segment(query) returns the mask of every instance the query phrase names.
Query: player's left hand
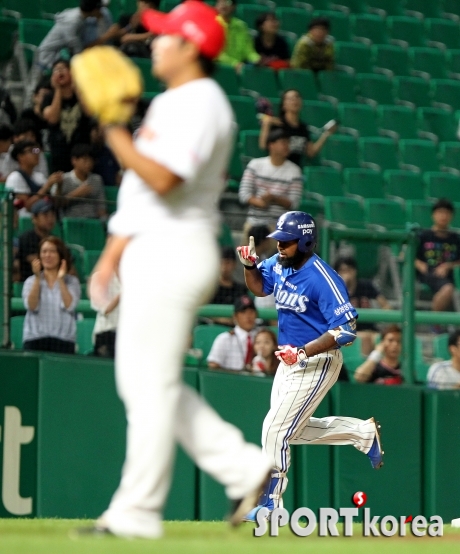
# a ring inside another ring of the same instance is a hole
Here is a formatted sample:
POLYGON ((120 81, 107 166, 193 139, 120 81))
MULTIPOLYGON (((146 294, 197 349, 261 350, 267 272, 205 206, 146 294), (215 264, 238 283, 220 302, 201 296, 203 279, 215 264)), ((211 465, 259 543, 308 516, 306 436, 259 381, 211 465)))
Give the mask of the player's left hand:
POLYGON ((288 345, 278 346, 279 350, 275 352, 276 357, 282 362, 288 365, 293 365, 308 358, 303 348, 299 348, 288 345))

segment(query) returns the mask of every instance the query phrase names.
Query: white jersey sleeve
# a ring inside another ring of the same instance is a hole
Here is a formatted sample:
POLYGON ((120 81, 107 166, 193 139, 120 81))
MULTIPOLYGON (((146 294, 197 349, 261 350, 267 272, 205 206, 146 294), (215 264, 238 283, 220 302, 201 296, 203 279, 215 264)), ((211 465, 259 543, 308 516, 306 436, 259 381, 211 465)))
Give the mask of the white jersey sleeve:
POLYGON ((16 193, 29 194, 31 191, 26 181, 18 171, 13 171, 7 178, 5 184, 5 188, 11 190, 16 193))

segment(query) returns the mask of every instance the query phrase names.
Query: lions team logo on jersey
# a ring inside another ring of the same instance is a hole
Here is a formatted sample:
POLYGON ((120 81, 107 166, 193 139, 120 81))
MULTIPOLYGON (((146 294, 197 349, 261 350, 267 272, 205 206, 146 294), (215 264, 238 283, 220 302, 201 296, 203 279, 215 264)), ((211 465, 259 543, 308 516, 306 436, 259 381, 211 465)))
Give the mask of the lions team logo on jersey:
POLYGON ((285 309, 294 311, 298 313, 306 312, 308 307, 307 304, 309 300, 306 295, 300 295, 294 292, 288 291, 282 288, 277 288, 279 289, 275 292, 276 310, 285 309))

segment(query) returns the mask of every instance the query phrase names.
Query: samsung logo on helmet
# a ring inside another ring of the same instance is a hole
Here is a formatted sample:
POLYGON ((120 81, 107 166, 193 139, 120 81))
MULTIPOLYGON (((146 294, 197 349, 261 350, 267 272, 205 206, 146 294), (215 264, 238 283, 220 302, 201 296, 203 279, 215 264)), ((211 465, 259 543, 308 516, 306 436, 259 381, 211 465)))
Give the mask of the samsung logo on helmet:
POLYGON ((315 226, 315 224, 313 223, 307 223, 309 224, 304 224, 298 225, 298 229, 314 228, 315 226))

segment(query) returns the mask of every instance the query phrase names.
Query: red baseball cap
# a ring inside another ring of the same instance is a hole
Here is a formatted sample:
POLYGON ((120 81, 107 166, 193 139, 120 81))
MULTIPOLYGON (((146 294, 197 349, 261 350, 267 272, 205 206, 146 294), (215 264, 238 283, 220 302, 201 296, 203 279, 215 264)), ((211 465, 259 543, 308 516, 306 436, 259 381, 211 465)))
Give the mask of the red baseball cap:
POLYGON ((194 0, 189 0, 179 5, 170 12, 166 13, 151 9, 144 10, 141 17, 142 25, 148 30, 156 34, 178 35, 195 44, 203 55, 212 59, 218 56, 225 44, 225 31, 222 25, 216 18, 218 14, 216 10, 202 1, 194 0))

